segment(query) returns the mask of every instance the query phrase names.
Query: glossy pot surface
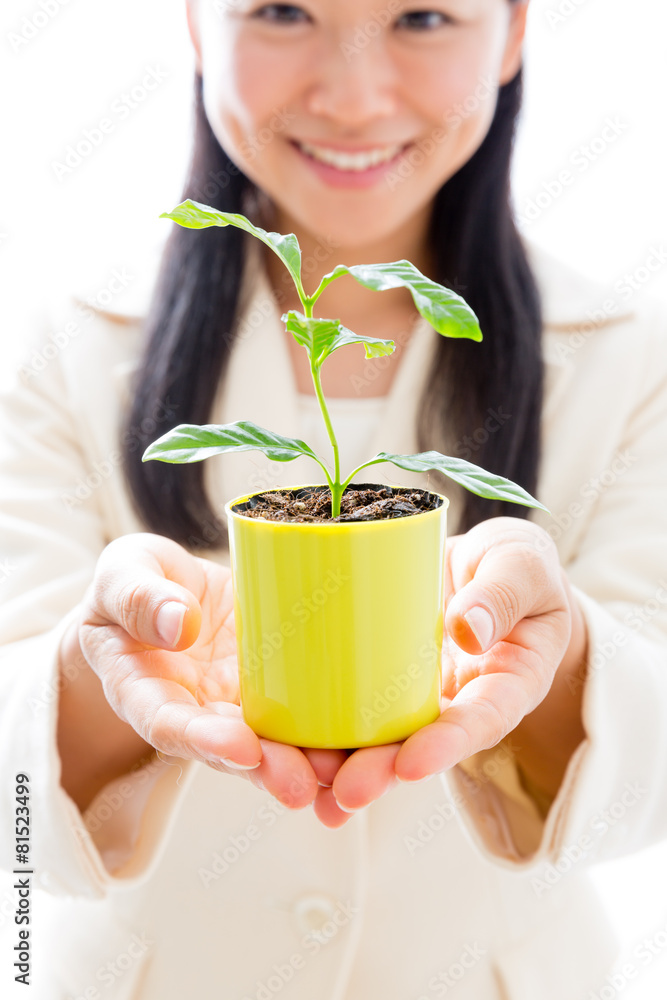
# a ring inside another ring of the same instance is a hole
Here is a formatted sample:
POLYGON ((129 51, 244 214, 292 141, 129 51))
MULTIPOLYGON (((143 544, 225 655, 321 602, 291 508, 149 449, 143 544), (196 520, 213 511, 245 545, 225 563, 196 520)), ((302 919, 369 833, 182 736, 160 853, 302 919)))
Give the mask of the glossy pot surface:
POLYGON ((440 507, 420 514, 377 521, 318 523, 277 522, 247 517, 231 509, 253 497, 252 493, 227 503, 242 707, 246 721, 258 735, 302 747, 351 748, 399 741, 439 717, 444 604, 444 558, 448 499, 439 495, 440 507))

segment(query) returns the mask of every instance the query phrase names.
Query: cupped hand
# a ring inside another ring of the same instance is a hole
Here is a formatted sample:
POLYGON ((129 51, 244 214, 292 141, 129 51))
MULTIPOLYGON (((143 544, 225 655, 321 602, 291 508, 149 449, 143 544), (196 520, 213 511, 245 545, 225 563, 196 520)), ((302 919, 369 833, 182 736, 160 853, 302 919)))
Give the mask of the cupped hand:
MULTIPOLYGON (((530 522, 512 518, 495 518, 481 523, 466 534, 447 539, 445 641, 443 648, 443 687, 441 716, 400 743, 359 749, 351 754, 337 771, 330 792, 330 807, 320 818, 328 825, 340 825, 354 812, 385 793, 397 781, 416 781, 448 769, 479 751, 493 747, 506 736, 546 697, 563 657, 579 654, 570 648, 575 599, 560 565, 555 546, 545 531, 530 522)), ((582 643, 579 634, 573 642, 582 643)))
MULTIPOLYGON (((240 706, 231 571, 211 561, 195 557, 173 541, 158 535, 142 533, 120 537, 107 546, 99 559, 94 579, 83 603, 78 634, 84 656, 101 681, 107 701, 122 720, 130 724, 146 742, 165 754, 197 759, 218 770, 242 776, 265 789, 290 808, 302 808, 314 800, 318 790, 318 773, 301 749, 259 738, 243 720, 240 706)), ((331 761, 341 763, 346 755, 332 750, 324 763, 316 762, 324 781, 333 780, 331 761)))

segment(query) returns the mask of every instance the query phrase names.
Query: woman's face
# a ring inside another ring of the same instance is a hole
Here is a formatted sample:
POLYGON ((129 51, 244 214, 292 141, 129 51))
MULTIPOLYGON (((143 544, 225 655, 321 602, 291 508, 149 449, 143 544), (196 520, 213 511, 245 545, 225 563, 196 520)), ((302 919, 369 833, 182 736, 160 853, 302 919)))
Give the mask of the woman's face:
POLYGON ((188 0, 188 20, 204 85, 205 109, 214 133, 231 160, 269 196, 276 210, 276 228, 307 233, 345 247, 376 243, 424 224, 436 191, 470 158, 485 137, 494 114, 498 86, 512 78, 519 69, 527 3, 495 0, 301 0, 294 4, 269 4, 252 0, 188 0))

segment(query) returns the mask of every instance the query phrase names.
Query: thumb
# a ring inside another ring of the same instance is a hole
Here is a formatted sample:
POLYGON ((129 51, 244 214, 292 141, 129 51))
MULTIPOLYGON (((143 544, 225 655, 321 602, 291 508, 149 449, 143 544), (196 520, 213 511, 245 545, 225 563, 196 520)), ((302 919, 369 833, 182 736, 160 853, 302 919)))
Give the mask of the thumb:
POLYGON ((109 544, 100 556, 82 620, 86 626, 118 626, 135 640, 143 644, 173 650, 187 649, 197 638, 201 623, 201 606, 192 591, 201 589, 197 585, 201 572, 197 560, 172 540, 146 533, 120 537, 109 544))
POLYGON ((477 654, 484 652, 508 636, 519 622, 526 618, 567 609, 567 600, 557 562, 537 549, 532 542, 510 541, 489 548, 475 566, 472 575, 466 573, 467 583, 449 600, 445 620, 447 631, 461 649, 468 653, 477 654))

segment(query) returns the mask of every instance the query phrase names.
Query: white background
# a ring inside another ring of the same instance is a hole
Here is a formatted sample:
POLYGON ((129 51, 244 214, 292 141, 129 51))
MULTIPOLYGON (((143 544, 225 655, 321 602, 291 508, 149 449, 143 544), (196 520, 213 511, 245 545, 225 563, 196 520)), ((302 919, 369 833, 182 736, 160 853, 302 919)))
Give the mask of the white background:
MULTIPOLYGON (((3 147, 0 163, 0 286, 2 309, 0 384, 8 380, 43 293, 76 275, 91 273, 90 288, 103 289, 113 267, 129 266, 143 247, 158 246, 170 225, 156 217, 177 202, 188 155, 192 68, 182 0, 68 0, 17 52, 9 39, 40 11, 39 0, 3 0, 0 16, 0 131, 3 147), (104 117, 110 117, 115 127, 93 154, 64 179, 57 180, 52 164, 104 117), (123 120, 113 109, 115 101, 137 84, 151 67, 167 75, 165 81, 123 120)), ((527 46, 527 97, 516 157, 515 204, 531 237, 591 275, 613 280, 641 266, 653 247, 667 248, 667 199, 665 195, 665 38, 667 34, 667 5, 656 0, 533 0, 527 46), (581 169, 582 151, 600 136, 608 117, 623 126, 618 139, 581 169), (574 182, 554 198, 558 174, 568 168, 574 182)), ((630 954, 639 940, 667 926, 667 867, 665 848, 657 847, 640 857, 598 870, 600 883, 630 954)), ((622 996, 665 996, 667 961, 658 956, 641 978, 638 994, 623 988, 622 996)), ((667 266, 651 278, 649 291, 667 299, 667 266)))

